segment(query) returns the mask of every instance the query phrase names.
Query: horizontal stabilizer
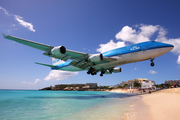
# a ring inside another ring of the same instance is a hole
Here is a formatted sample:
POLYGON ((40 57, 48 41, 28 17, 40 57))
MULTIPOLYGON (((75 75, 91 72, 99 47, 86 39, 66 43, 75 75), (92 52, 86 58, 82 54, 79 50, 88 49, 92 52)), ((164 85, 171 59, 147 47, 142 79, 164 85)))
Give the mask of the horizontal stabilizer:
POLYGON ((40 63, 35 62, 35 64, 37 64, 50 67, 55 68, 59 66, 53 65, 52 65, 40 63))

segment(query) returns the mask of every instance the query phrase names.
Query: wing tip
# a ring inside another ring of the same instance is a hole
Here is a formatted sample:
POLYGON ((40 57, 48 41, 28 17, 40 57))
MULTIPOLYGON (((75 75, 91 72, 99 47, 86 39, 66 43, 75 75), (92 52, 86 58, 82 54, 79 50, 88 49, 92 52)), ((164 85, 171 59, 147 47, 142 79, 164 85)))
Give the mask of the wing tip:
POLYGON ((3 33, 2 34, 4 38, 7 36, 7 35, 3 33))

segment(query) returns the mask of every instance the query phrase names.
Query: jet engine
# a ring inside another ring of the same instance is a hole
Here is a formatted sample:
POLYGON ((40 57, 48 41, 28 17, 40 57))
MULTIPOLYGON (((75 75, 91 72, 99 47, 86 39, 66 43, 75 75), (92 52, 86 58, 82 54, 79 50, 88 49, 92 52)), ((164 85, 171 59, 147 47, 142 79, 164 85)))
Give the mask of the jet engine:
POLYGON ((99 62, 103 60, 103 55, 101 54, 93 54, 95 55, 91 55, 88 59, 92 62, 99 62))
POLYGON ((121 72, 121 68, 113 68, 113 72, 116 73, 117 73, 121 72))
POLYGON ((66 52, 66 48, 63 46, 57 46, 59 47, 55 47, 51 50, 51 54, 56 55, 61 54, 65 54, 66 52))

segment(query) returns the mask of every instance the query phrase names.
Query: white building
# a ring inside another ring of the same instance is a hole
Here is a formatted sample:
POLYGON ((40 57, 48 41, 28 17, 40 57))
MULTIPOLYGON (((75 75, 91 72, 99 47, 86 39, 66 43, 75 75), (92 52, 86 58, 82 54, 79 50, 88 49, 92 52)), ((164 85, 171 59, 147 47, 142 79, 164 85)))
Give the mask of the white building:
POLYGON ((142 89, 147 88, 155 88, 155 81, 149 81, 147 82, 142 82, 141 84, 141 88, 144 88, 142 89))
POLYGON ((89 89, 91 87, 88 85, 81 87, 84 89, 89 89))

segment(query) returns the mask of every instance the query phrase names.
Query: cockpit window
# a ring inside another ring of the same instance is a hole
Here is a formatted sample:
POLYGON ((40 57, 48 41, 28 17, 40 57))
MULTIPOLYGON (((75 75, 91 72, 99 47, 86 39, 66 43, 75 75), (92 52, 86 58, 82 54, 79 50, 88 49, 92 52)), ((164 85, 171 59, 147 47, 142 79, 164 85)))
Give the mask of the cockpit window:
POLYGON ((156 42, 157 41, 152 41, 152 43, 156 42))

